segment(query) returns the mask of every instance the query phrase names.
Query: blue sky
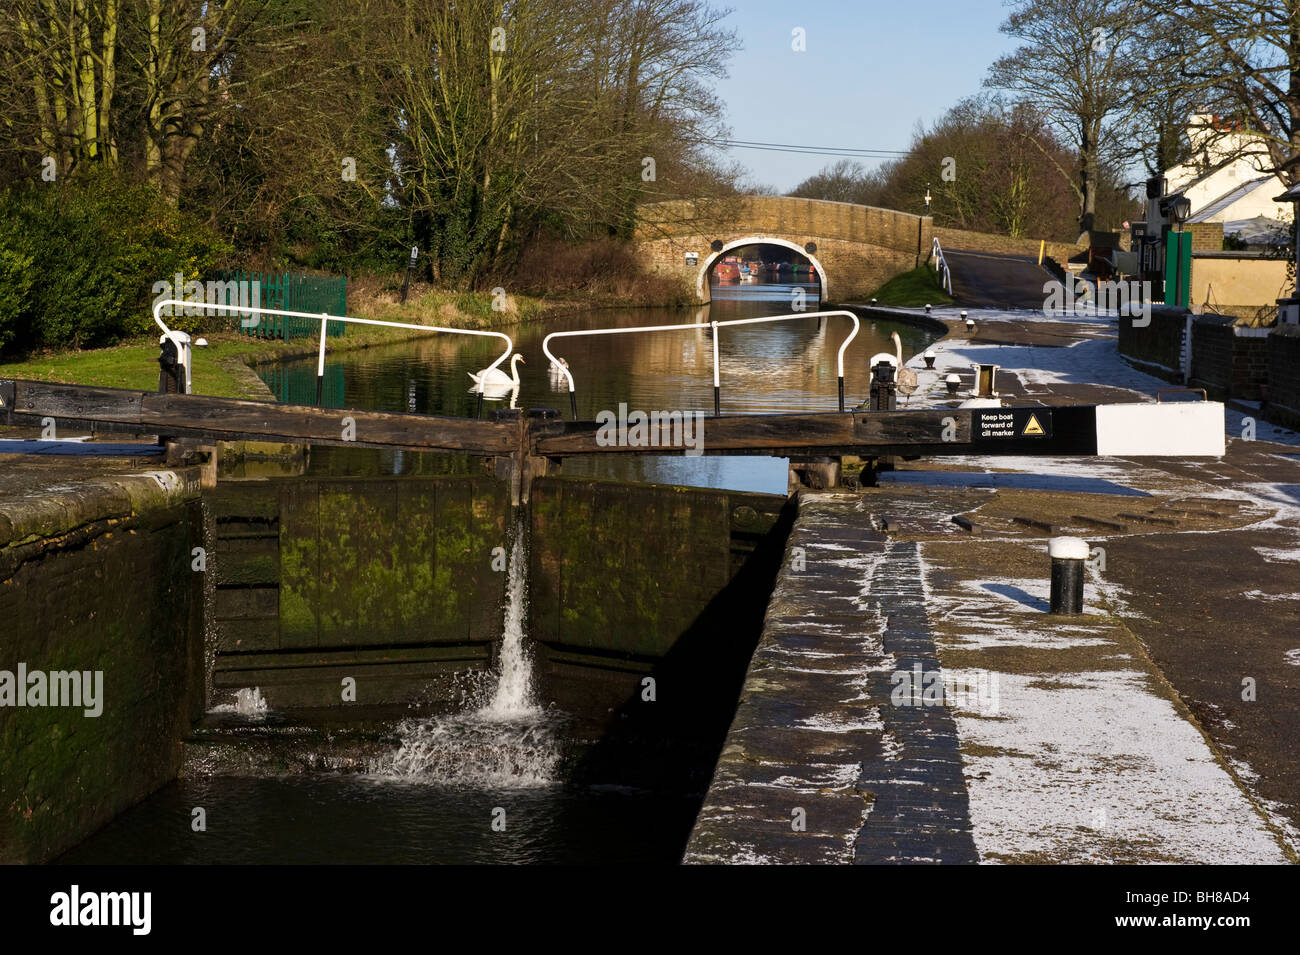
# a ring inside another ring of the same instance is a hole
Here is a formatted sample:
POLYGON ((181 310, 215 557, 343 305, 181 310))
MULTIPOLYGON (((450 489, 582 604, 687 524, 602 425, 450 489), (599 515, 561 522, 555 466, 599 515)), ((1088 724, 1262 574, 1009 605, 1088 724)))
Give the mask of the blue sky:
MULTIPOLYGON (((745 48, 732 59, 729 78, 718 85, 734 140, 905 150, 918 120, 930 124, 961 98, 980 91, 988 65, 1016 44, 997 30, 1009 11, 1000 0, 767 0, 713 0, 716 6, 734 8, 727 22, 739 31, 745 48), (805 29, 807 50, 801 53, 790 49, 794 27, 805 29)), ((729 155, 745 164, 755 181, 787 190, 836 158, 734 148, 729 155)))

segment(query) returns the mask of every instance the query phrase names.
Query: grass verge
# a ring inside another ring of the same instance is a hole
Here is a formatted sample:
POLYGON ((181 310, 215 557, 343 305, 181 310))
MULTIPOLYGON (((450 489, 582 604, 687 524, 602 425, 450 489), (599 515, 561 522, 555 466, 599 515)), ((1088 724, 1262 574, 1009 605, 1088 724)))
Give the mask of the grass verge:
MULTIPOLYGON (((545 314, 571 309, 581 304, 552 302, 521 295, 509 295, 497 299, 489 292, 453 292, 413 286, 404 304, 397 293, 377 287, 361 286, 350 296, 349 311, 354 316, 419 325, 478 329, 535 320, 545 314)), ((0 364, 0 377, 149 391, 158 389, 158 341, 152 335, 103 349, 51 352, 0 364)), ((230 330, 195 333, 209 340, 205 348, 195 348, 192 393, 217 397, 266 399, 269 394, 249 365, 264 361, 316 353, 317 342, 314 336, 289 342, 246 337, 230 330)), ((328 339, 329 353, 400 342, 422 334, 416 331, 351 325, 342 337, 328 339)), ((214 323, 229 323, 229 319, 213 319, 214 323)))
POLYGON ((936 305, 951 304, 954 300, 943 289, 939 282, 937 272, 927 264, 896 276, 873 293, 868 298, 876 298, 881 305, 904 307, 921 307, 927 304, 936 305))

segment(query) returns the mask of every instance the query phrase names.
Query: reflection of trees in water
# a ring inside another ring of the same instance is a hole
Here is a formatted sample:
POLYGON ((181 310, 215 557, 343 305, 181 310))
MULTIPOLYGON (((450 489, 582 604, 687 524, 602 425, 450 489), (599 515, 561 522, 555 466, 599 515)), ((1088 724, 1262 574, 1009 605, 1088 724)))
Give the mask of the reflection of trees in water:
MULTIPOLYGON (((554 342, 553 352, 567 360, 575 377, 581 414, 588 415, 624 401, 641 410, 712 409, 712 345, 708 328, 638 334, 561 339, 554 342)), ((764 408, 822 408, 835 396, 836 351, 852 326, 846 318, 825 318, 819 331, 817 318, 722 329, 719 345, 724 408, 734 412, 764 408)), ((332 360, 343 366, 348 407, 454 415, 475 415, 478 405, 466 372, 484 367, 501 353, 498 340, 433 335, 400 344, 338 354, 332 360)), ((786 302, 717 301, 709 308, 685 310, 614 310, 583 313, 557 321, 505 329, 529 360, 521 369, 520 408, 566 408, 565 388, 554 389, 540 345, 545 334, 559 330, 677 324, 790 313, 786 302)), ((924 348, 931 336, 915 328, 865 320, 845 359, 847 393, 865 397, 869 381, 868 357, 878 351, 894 351, 888 333, 899 330, 907 357, 924 348)), ((315 361, 285 364, 314 388, 315 361)), ((509 403, 487 401, 484 410, 507 407, 509 403)))

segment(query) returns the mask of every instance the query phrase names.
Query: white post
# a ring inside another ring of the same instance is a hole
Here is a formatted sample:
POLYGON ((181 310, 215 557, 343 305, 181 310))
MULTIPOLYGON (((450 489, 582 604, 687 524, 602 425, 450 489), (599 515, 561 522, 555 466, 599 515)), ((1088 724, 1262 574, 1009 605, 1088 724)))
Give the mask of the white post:
POLYGON ((718 321, 711 321, 712 341, 713 371, 714 403, 715 417, 720 415, 720 379, 718 333, 718 321))
POLYGON ((328 313, 322 313, 321 328, 318 362, 316 397, 316 405, 321 405, 323 398, 323 378, 325 367, 326 334, 328 322, 328 313))

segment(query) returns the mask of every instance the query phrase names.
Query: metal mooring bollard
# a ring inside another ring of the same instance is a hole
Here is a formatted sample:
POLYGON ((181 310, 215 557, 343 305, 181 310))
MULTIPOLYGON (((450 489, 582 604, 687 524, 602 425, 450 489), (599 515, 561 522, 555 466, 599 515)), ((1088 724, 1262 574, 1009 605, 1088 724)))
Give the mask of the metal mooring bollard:
POLYGON ((1073 537, 1059 537, 1050 539, 1048 547, 1051 564, 1050 614, 1082 614, 1083 608, 1084 565, 1089 556, 1089 546, 1086 541, 1073 537))

